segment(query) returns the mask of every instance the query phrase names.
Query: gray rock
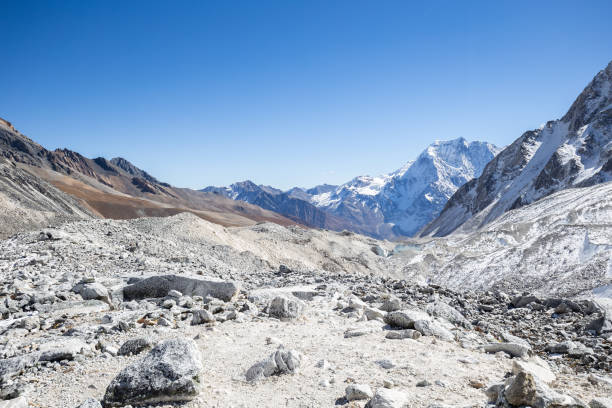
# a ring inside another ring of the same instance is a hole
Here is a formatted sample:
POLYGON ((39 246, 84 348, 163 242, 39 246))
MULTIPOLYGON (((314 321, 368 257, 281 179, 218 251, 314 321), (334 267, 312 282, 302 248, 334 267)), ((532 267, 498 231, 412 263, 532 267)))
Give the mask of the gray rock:
POLYGON ((192 400, 199 392, 198 386, 202 369, 201 355, 195 343, 191 340, 177 338, 164 341, 155 346, 144 358, 126 367, 112 380, 105 393, 103 402, 105 407, 132 405, 152 404, 162 402, 182 402, 192 400))
POLYGON ((89 398, 84 401, 84 402, 80 404, 77 408, 102 408, 102 407, 101 403, 97 400, 93 398, 89 398))
POLYGON ((523 344, 513 343, 492 343, 483 346, 484 350, 489 353, 496 353, 502 351, 514 357, 523 357, 527 355, 530 349, 523 344))
POLYGON ((132 339, 128 340, 123 343, 117 352, 117 355, 123 356, 124 355, 135 355, 140 353, 151 348, 153 344, 149 340, 143 337, 144 338, 140 338, 132 339))
POLYGON ((385 299, 380 309, 387 312, 391 312, 396 311, 401 309, 401 303, 400 299, 394 296, 390 296, 386 299, 385 299))
POLYGON ((348 338, 357 337, 373 333, 382 330, 379 328, 366 327, 368 328, 364 328, 350 329, 344 332, 344 338, 348 338))
POLYGON ((411 329, 404 329, 402 330, 391 330, 387 332, 385 337, 388 339, 407 339, 407 338, 416 340, 417 339, 421 337, 421 333, 419 331, 411 329))
POLYGON ((394 311, 387 314, 384 319, 384 322, 394 327, 399 327, 405 329, 414 329, 414 323, 419 320, 431 320, 430 316, 426 313, 422 311, 418 310, 408 310, 404 310, 394 311))
POLYGON ((40 353, 40 361, 50 361, 73 360, 79 354, 86 350, 90 350, 91 348, 88 344, 77 338, 72 338, 62 341, 57 341, 41 344, 39 348, 40 353))
POLYGON ((11 379, 23 373, 28 368, 33 366, 39 361, 40 353, 29 353, 31 354, 22 355, 0 360, 0 385, 4 384, 11 379))
POLYGON ((369 385, 365 384, 352 384, 347 386, 345 390, 345 397, 347 401, 362 400, 372 398, 373 393, 369 385))
POLYGON ((253 382, 271 376, 296 372, 301 364, 302 357, 300 353, 294 350, 286 350, 281 348, 273 353, 266 359, 254 364, 246 373, 246 381, 253 382))
POLYGON ((463 327, 470 330, 472 326, 466 318, 458 311, 454 308, 447 304, 441 301, 436 301, 430 304, 426 307, 426 311, 432 316, 442 318, 454 324, 454 325, 463 327))
POLYGON ((536 384, 532 375, 524 372, 519 372, 511 381, 504 391, 504 396, 509 403, 516 406, 532 406, 536 395, 536 384))
POLYGON ((371 400, 366 404, 365 408, 403 408, 407 400, 407 396, 403 393, 399 391, 391 389, 383 388, 379 388, 376 392, 371 400))
POLYGON ((521 295, 523 296, 518 296, 512 299, 512 305, 517 308, 525 307, 526 306, 530 303, 534 302, 539 303, 541 303, 540 299, 534 296, 530 295, 521 295))
POLYGON ((380 360, 376 360, 378 361, 374 362, 382 368, 387 369, 387 370, 395 367, 396 365, 394 362, 388 359, 382 359, 380 360))
POLYGON ((85 300, 81 301, 72 301, 58 302, 53 304, 41 305, 35 309, 42 313, 48 313, 51 315, 65 315, 68 317, 96 313, 110 310, 110 305, 106 302, 98 300, 85 300))
POLYGON ((422 335, 427 336, 433 336, 441 339, 447 341, 451 341, 455 339, 454 334, 449 330, 444 327, 439 323, 435 321, 425 320, 419 320, 414 322, 414 329, 421 333, 422 335))
POLYGON ((239 293, 239 287, 235 282, 214 280, 188 276, 170 275, 164 275, 160 276, 155 276, 144 279, 123 288, 124 299, 128 301, 133 299, 156 298, 166 297, 171 290, 175 290, 187 296, 213 297, 225 301, 230 301, 239 293))
POLYGON ((303 309, 303 305, 301 301, 290 299, 284 296, 276 296, 270 303, 268 307, 268 312, 270 316, 278 318, 282 320, 286 320, 295 319, 301 316, 303 309))
POLYGON ((603 334, 612 333, 612 320, 607 313, 603 313, 600 317, 593 319, 586 327, 587 330, 590 330, 595 332, 599 335, 603 334))
POLYGON ((210 311, 202 309, 203 310, 197 310, 193 312, 193 316, 192 318, 191 325, 198 325, 207 323, 211 323, 215 321, 215 317, 214 316, 210 311))
POLYGON ((167 299, 162 302, 162 307, 166 309, 172 309, 176 304, 175 300, 171 299, 167 299))
POLYGON ((95 282, 93 283, 81 283, 75 286, 72 290, 76 293, 80 294, 84 300, 101 300, 107 303, 110 303, 110 299, 108 290, 101 284, 95 282))

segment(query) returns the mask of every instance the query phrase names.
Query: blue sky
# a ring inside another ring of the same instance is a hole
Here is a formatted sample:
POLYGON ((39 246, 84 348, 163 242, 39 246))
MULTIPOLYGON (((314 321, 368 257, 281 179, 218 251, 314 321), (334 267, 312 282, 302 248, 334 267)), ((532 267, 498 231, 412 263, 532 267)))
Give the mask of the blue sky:
POLYGON ((2 1, 3 60, 0 66, 3 93, 0 114, 24 133, 48 148, 66 147, 90 157, 124 157, 164 181, 183 187, 199 188, 247 179, 283 188, 342 182, 361 174, 375 175, 399 168, 436 139, 466 138, 504 145, 547 120, 559 118, 592 77, 612 59, 612 1, 443 1, 421 2, 397 1, 92 1, 2 1))

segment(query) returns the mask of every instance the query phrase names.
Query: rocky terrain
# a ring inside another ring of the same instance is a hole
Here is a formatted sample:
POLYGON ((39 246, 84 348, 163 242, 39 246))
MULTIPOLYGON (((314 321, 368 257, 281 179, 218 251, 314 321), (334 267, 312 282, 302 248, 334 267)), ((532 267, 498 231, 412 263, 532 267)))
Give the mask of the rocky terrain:
POLYGON ((223 227, 186 213, 170 217, 121 221, 93 219, 18 234, 0 242, 0 399, 0 407, 114 407, 118 406, 211 407, 317 407, 322 406, 371 407, 523 406, 546 407, 609 407, 612 390, 612 314, 604 298, 539 296, 518 291, 450 289, 415 279, 403 280, 395 266, 402 252, 394 253, 394 244, 350 233, 337 233, 266 223, 245 227, 223 227))
POLYGON ((93 218, 94 214, 83 204, 69 195, 61 191, 49 183, 23 170, 5 158, 0 157, 0 240, 20 231, 38 228, 51 224, 57 224, 67 221, 81 219, 93 218))
POLYGON ((284 191, 269 186, 257 185, 249 181, 235 183, 227 187, 206 187, 203 191, 254 204, 283 215, 309 226, 339 231, 345 229, 377 238, 390 239, 411 236, 439 215, 448 200, 460 186, 481 174, 485 166, 500 150, 495 146, 484 142, 468 142, 462 138, 449 141, 436 141, 420 154, 416 160, 409 162, 396 171, 376 177, 360 176, 339 186, 323 185, 310 189, 294 188, 284 191))
POLYGON ((589 186, 612 181, 612 61, 606 68, 598 73, 578 97, 563 118, 548 122, 539 129, 526 132, 513 143, 500 152, 485 168, 481 176, 468 182, 459 189, 448 202, 439 217, 421 231, 420 236, 444 236, 456 230, 469 233, 483 227, 508 211, 524 206, 563 189, 589 186))

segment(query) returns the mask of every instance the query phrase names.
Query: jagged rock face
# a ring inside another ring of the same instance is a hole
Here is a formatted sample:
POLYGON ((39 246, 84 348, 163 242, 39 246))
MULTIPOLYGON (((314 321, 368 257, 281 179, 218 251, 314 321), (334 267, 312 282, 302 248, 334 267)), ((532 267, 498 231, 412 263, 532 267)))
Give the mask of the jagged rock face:
POLYGON ((439 217, 423 229, 421 236, 444 236, 459 228, 463 232, 468 232, 483 226, 496 219, 506 211, 521 207, 553 193, 567 188, 588 186, 612 180, 612 61, 605 69, 598 73, 576 100, 562 119, 546 123, 542 128, 526 132, 488 164, 480 177, 466 184, 458 190, 448 202, 439 217))
POLYGON ((212 192, 236 200, 245 201, 279 213, 311 226, 336 230, 346 229, 378 238, 392 238, 412 235, 439 214, 446 202, 461 185, 479 175, 498 150, 495 146, 482 142, 469 142, 461 138, 445 142, 436 142, 427 148, 418 158, 395 172, 378 177, 360 176, 340 186, 322 185, 306 190, 295 187, 286 192, 267 186, 259 186, 249 181, 232 184, 228 187, 207 187, 201 191, 212 192))
POLYGON ((78 201, 59 190, 49 183, 22 169, 0 156, 0 209, 0 238, 5 238, 14 233, 25 230, 42 227, 52 223, 64 221, 90 218, 94 217, 91 211, 78 201))

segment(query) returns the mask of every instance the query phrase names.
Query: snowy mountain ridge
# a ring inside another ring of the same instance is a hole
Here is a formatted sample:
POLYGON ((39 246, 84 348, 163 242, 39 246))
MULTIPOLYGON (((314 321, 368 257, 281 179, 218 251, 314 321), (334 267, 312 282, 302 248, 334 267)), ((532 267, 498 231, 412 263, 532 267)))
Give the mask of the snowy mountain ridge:
POLYGON ((468 233, 482 227, 496 219, 506 212, 534 202, 555 192, 568 188, 590 186, 612 180, 612 61, 605 69, 599 72, 578 97, 563 118, 548 122, 539 129, 528 131, 507 147, 488 164, 480 177, 466 184, 451 198, 439 217, 423 229, 421 236, 445 236, 454 231, 468 233))
MULTIPOLYGON (((486 165, 499 150, 496 146, 485 142, 469 142, 462 138, 448 141, 436 141, 423 151, 416 160, 410 161, 396 171, 376 177, 368 176, 359 176, 340 186, 325 185, 317 186, 311 189, 293 188, 285 192, 268 186, 258 185, 250 181, 235 183, 228 187, 207 187, 202 191, 218 193, 226 197, 259 205, 287 216, 301 218, 295 213, 296 205, 288 207, 284 204, 289 198, 303 201, 317 209, 333 217, 336 228, 347 229, 379 238, 392 238, 412 235, 438 215, 446 202, 460 186, 480 174, 486 165), (292 211, 291 215, 282 211, 292 211)), ((309 225, 325 228, 335 229, 325 223, 315 225, 309 220, 303 220, 309 225)))

